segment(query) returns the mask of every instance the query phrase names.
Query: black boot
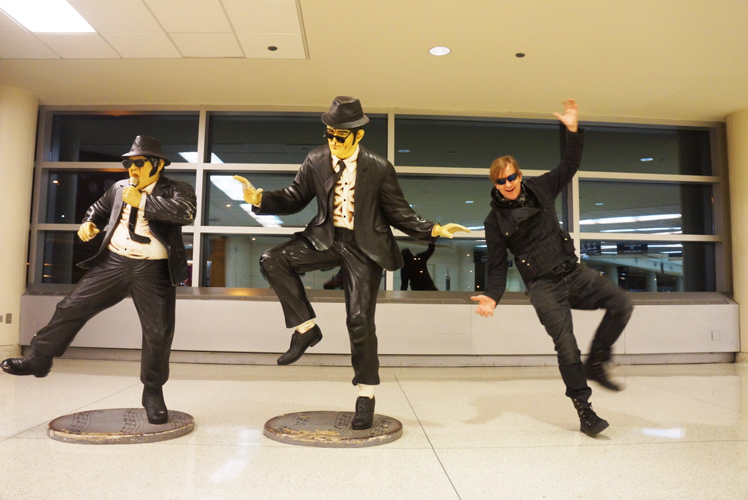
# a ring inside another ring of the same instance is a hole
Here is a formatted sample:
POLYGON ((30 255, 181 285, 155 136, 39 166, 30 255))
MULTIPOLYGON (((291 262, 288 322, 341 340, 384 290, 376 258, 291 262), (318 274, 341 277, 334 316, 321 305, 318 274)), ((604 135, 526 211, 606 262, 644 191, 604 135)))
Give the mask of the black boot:
POLYGON ((606 364, 607 360, 604 351, 593 351, 588 358, 585 364, 585 372, 587 379, 598 383, 605 388, 614 391, 620 391, 621 387, 609 379, 606 368, 606 364))
POLYGON ((289 350, 278 358, 277 363, 279 365, 286 365, 294 363, 303 355, 307 348, 314 346, 322 339, 321 331, 316 324, 312 329, 302 334, 301 334, 296 331, 293 333, 290 345, 289 350))
POLYGON ((363 396, 359 396, 356 401, 356 409, 351 425, 352 429, 359 430, 370 428, 373 424, 374 411, 375 405, 375 398, 370 398, 363 396))
POLYGON ((145 386, 143 391, 142 404, 146 411, 149 423, 156 425, 164 424, 168 422, 168 411, 164 401, 163 393, 161 387, 151 387, 145 386))
POLYGON ((53 362, 53 356, 49 356, 32 350, 29 354, 21 358, 12 358, 6 359, 0 363, 0 368, 7 373, 20 376, 25 375, 33 375, 39 378, 47 376, 51 369, 53 362))
POLYGON ((590 403, 588 402, 572 398, 573 403, 578 413, 580 420, 580 431, 591 437, 594 437, 609 426, 608 422, 597 416, 590 403))

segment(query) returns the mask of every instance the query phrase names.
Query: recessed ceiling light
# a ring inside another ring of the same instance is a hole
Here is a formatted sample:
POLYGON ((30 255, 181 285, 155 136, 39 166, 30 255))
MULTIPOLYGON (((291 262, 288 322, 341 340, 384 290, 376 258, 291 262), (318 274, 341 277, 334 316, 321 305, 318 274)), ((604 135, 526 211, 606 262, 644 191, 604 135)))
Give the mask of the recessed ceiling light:
POLYGON ((449 54, 452 50, 447 47, 441 46, 437 46, 430 49, 429 48, 429 53, 435 56, 443 56, 449 54))
POLYGON ((65 0, 0 0, 0 8, 31 32, 40 33, 70 33, 95 32, 92 26, 65 0))
POLYGON ((525 53, 522 53, 520 52, 515 54, 515 56, 518 58, 523 58, 525 57, 525 53))

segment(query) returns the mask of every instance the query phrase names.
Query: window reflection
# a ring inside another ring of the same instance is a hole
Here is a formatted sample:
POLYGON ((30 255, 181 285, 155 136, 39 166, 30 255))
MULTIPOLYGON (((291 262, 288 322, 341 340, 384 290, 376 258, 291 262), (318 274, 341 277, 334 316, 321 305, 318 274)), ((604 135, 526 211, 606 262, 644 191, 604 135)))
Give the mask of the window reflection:
POLYGON ((53 117, 51 149, 47 161, 86 162, 119 162, 122 154, 127 153, 130 149, 136 136, 141 135, 152 136, 160 141, 164 155, 173 163, 196 161, 199 118, 198 113, 141 115, 122 112, 115 114, 89 115, 75 114, 58 114, 53 117), (181 153, 194 154, 194 160, 188 160, 181 153))
POLYGON ((715 249, 713 243, 671 242, 639 242, 629 241, 619 242, 583 240, 580 251, 583 262, 626 290, 634 292, 668 292, 715 291, 715 249))
MULTIPOLYGON (((312 116, 277 116, 220 114, 214 113, 209 116, 209 145, 210 161, 214 163, 297 164, 301 164, 311 150, 326 143, 322 137, 325 127, 317 113, 312 116)), ((366 148, 383 156, 387 155, 387 119, 366 114, 371 120, 365 127, 365 137, 361 142, 366 148)))
POLYGON ((580 185, 580 226, 582 232, 655 234, 714 234, 712 189, 711 185, 637 183, 631 182, 616 182, 582 181, 580 185))
POLYGON ((585 142, 583 160, 581 166, 581 171, 605 171, 656 174, 704 175, 712 175, 709 131, 694 130, 650 129, 619 127, 585 126, 585 142))

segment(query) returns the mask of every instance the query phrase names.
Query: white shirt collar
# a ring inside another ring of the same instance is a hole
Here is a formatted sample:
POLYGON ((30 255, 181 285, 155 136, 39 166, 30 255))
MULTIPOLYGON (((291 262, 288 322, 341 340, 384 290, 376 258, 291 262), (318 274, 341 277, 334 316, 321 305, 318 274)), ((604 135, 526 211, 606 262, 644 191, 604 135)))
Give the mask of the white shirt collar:
MULTIPOLYGON (((360 149, 358 145, 354 152, 351 156, 347 158, 342 160, 345 164, 347 170, 351 172, 355 172, 357 165, 357 159, 360 149)), ((332 160, 333 170, 338 164, 341 159, 336 156, 332 153, 332 160)))

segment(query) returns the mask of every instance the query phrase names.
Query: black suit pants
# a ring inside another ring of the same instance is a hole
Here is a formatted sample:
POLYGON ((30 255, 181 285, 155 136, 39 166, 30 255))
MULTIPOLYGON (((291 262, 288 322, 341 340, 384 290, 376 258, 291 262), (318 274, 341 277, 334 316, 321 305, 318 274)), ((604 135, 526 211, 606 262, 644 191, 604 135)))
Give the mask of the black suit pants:
POLYGON ((351 230, 335 228, 335 239, 330 249, 323 251, 317 251, 303 235, 298 234, 291 240, 268 250, 260 259, 261 269, 280 300, 288 329, 292 328, 316 317, 298 274, 340 266, 343 272, 344 288, 348 330, 350 339, 352 365, 354 370, 353 384, 376 385, 380 383, 376 331, 374 319, 377 295, 380 286, 383 269, 360 250, 351 230))
POLYGON ((136 308, 142 327, 141 381, 148 387, 160 387, 168 380, 170 351, 174 333, 176 289, 171 283, 167 260, 135 260, 110 252, 89 270, 66 297, 58 304, 50 322, 36 333, 30 344, 34 350, 52 356, 61 356, 87 321, 100 312, 118 303, 130 294, 136 308))

